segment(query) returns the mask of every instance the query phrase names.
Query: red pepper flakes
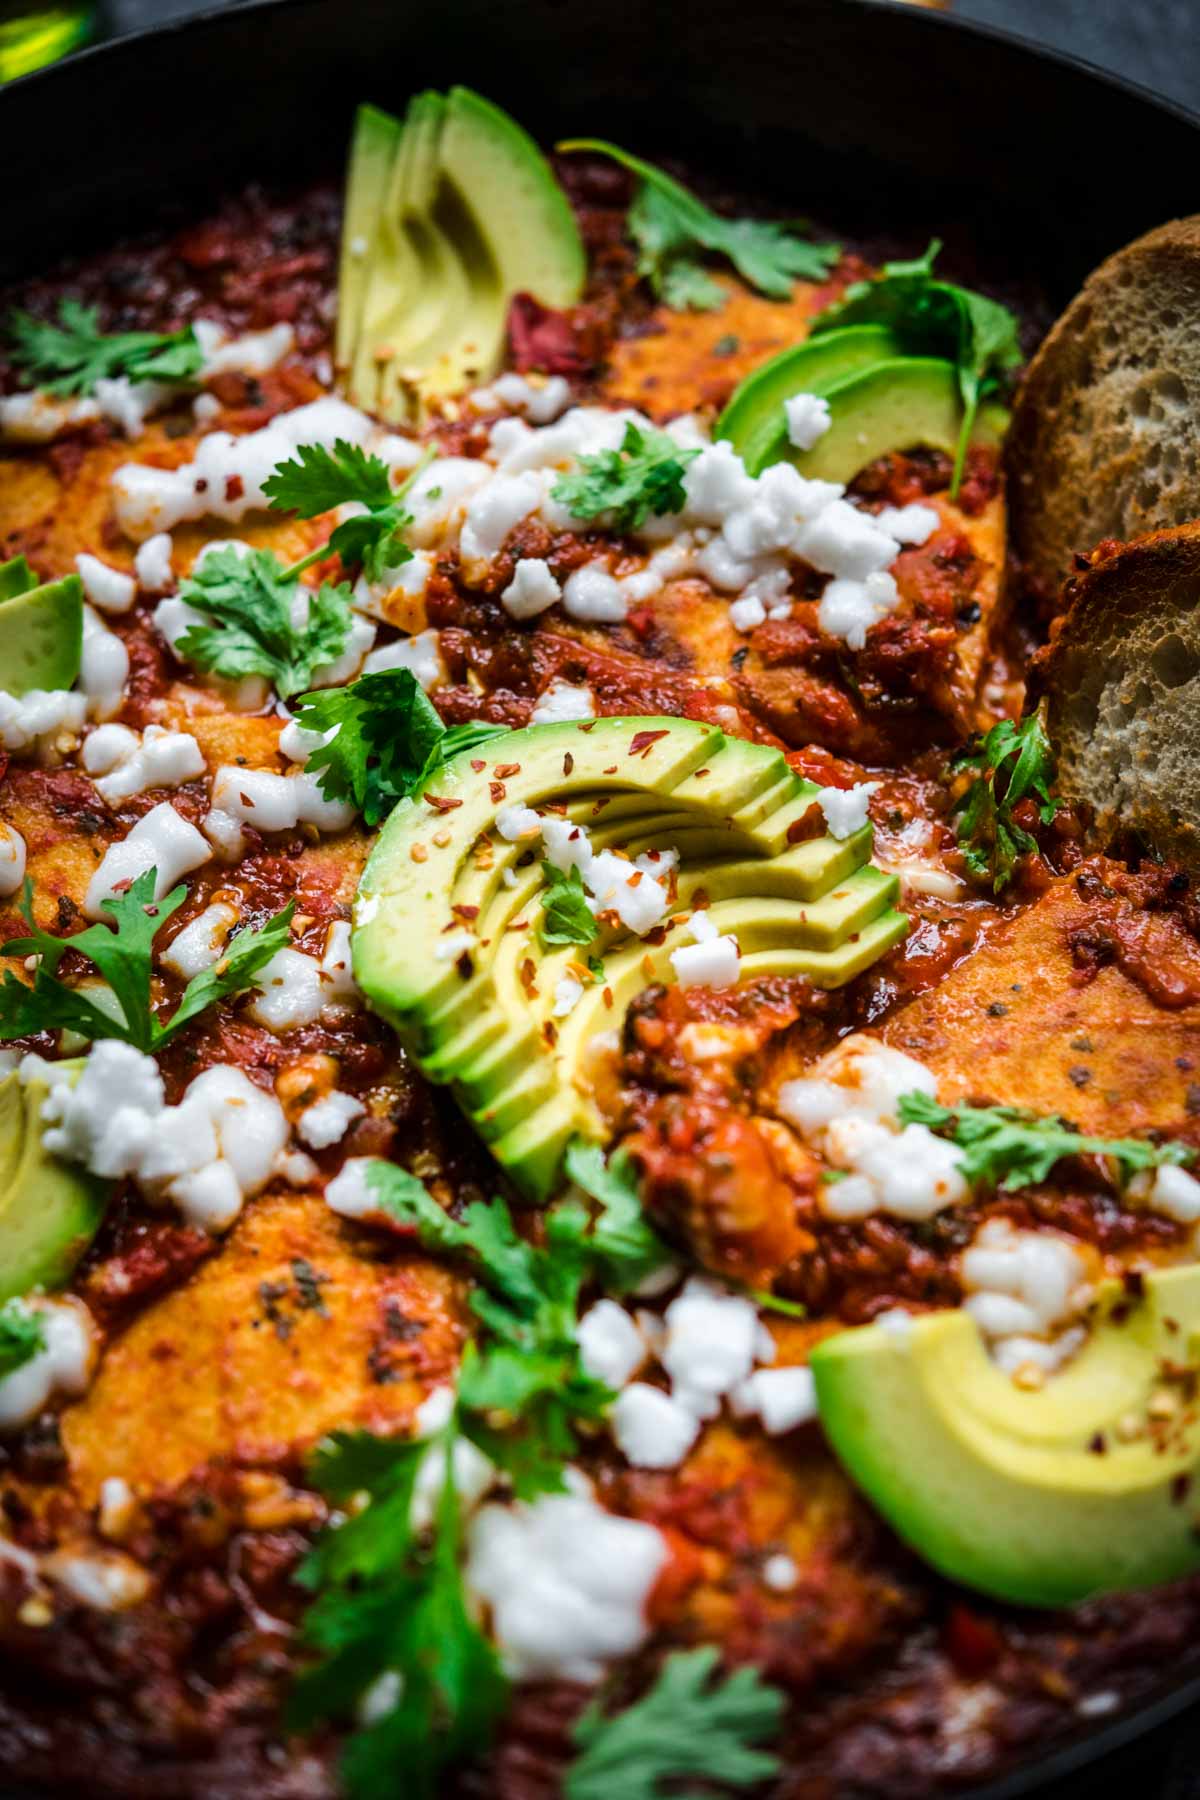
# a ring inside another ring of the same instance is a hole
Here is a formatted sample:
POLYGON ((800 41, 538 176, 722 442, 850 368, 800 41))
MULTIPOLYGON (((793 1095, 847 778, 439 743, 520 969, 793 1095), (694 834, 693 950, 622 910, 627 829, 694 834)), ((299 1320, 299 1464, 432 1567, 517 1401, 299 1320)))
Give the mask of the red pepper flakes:
POLYGON ((459 808, 464 802, 460 799, 441 796, 426 792, 423 797, 427 803, 436 810, 443 813, 459 808))
POLYGON ((664 728, 656 731, 639 731, 632 739, 629 748, 628 754, 632 756, 639 756, 645 759, 654 743, 668 735, 668 730, 664 728))

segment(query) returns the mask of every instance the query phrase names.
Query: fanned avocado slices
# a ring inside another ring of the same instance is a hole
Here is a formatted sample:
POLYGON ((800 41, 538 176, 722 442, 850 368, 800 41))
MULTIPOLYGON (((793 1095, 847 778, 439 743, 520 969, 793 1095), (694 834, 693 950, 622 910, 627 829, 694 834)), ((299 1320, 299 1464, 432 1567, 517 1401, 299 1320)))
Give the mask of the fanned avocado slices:
POLYGON ((55 581, 40 584, 22 555, 0 564, 0 690, 18 697, 32 691, 70 688, 79 674, 82 647, 83 591, 79 575, 72 574, 55 581))
POLYGON ((100 1226, 111 1185, 46 1154, 42 1141, 41 1108, 49 1089, 39 1081, 22 1082, 15 1073, 0 1081, 0 1303, 38 1289, 54 1290, 63 1286, 100 1226))
POLYGON ((509 305, 518 292, 528 292, 548 306, 563 307, 579 299, 587 270, 584 250, 570 205, 536 144, 507 114, 467 88, 455 87, 446 95, 427 91, 412 98, 403 121, 369 106, 357 113, 348 174, 340 272, 336 359, 350 401, 395 423, 416 419, 426 403, 485 381, 496 372, 502 358, 509 305))
POLYGON ((908 921, 894 906, 898 883, 870 862, 870 826, 843 840, 809 834, 816 787, 792 773, 782 752, 736 740, 696 721, 648 716, 530 727, 453 758, 423 796, 399 802, 383 830, 363 875, 355 910, 354 963, 358 983, 430 1080, 453 1084, 458 1101, 501 1165, 533 1199, 553 1192, 565 1147, 576 1133, 599 1140, 605 1131, 585 1080, 591 1041, 620 1023, 632 997, 652 982, 675 980, 669 955, 691 939, 668 921, 707 901, 710 922, 739 941, 741 980, 773 974, 802 976, 823 987, 843 985, 904 936, 908 921), (557 983, 581 966, 578 946, 542 944, 538 930, 544 889, 541 837, 508 843, 495 828, 498 812, 516 805, 556 811, 588 829, 593 850, 618 849, 631 857, 672 847, 679 852, 678 891, 665 928, 640 938, 608 923, 587 951, 603 965, 566 1017, 552 1018, 557 983))
POLYGON ((823 1430, 850 1475, 902 1538, 935 1568, 966 1585, 1006 1600, 1037 1606, 1070 1606, 1095 1593, 1144 1587, 1200 1569, 1194 1477, 1200 1454, 1200 1269, 1191 1266, 1146 1273, 1139 1296, 1112 1282, 1098 1295, 1089 1341, 1071 1363, 1035 1390, 1023 1390, 989 1359, 976 1323, 963 1311, 929 1314, 898 1330, 878 1324, 834 1335, 816 1347, 811 1360, 823 1430))

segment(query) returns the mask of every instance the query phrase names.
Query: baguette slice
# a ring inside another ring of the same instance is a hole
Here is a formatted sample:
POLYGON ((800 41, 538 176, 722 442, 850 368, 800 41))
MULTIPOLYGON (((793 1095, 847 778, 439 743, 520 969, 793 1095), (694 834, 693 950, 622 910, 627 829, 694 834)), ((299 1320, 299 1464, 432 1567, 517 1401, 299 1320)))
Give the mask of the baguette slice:
POLYGON ((1018 398, 1009 439, 1009 493, 1017 551, 1038 588, 1049 599, 1071 572, 1075 553, 1089 554, 1104 538, 1127 539, 1200 516, 1200 216, 1168 223, 1109 257, 1092 275, 1052 329, 1028 368, 1018 398))
POLYGON ((1052 629, 1052 640, 1033 666, 1031 688, 1047 697, 1047 731, 1058 759, 1059 793, 1090 810, 1098 843, 1105 845, 1125 832, 1136 832, 1151 850, 1200 864, 1200 522, 1147 535, 1100 558, 1066 587, 1067 609, 1052 629))

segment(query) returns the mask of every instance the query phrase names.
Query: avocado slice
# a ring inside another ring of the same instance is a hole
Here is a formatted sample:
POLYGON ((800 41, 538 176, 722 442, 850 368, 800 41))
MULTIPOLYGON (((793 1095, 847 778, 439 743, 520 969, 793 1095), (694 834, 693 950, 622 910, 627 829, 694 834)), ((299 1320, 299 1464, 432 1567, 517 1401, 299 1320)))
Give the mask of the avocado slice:
POLYGON ((516 805, 552 807, 588 828, 594 850, 619 849, 631 857, 670 846, 680 853, 675 911, 685 915, 703 892, 714 926, 739 938, 743 977, 796 973, 825 988, 844 984, 905 935, 908 920, 895 908, 897 880, 870 865, 871 827, 840 841, 827 835, 793 842, 818 790, 791 771, 781 751, 726 738, 718 729, 688 719, 618 718, 525 728, 451 760, 432 787, 438 806, 421 797, 399 802, 380 835, 359 885, 353 939, 355 975, 371 1005, 397 1029, 408 1052, 432 1081, 452 1084, 460 1105, 519 1187, 536 1199, 552 1193, 567 1143, 578 1132, 599 1140, 605 1132, 584 1080, 591 1039, 619 1024, 630 1001, 651 982, 675 980, 669 956, 686 939, 676 930, 645 939, 605 925, 590 948, 605 970, 563 1018, 551 1017, 557 985, 582 955, 577 946, 542 946, 538 933, 543 885, 540 839, 509 843, 494 830, 498 810, 516 805), (474 938, 465 956, 447 954, 442 945, 466 927, 474 938))
MULTIPOLYGON (((823 392, 831 413, 831 425, 809 452, 800 452, 784 444, 783 452, 805 478, 847 483, 866 466, 883 456, 919 447, 935 448, 954 457, 964 416, 955 367, 951 362, 934 358, 904 357, 876 364, 831 385, 823 392)), ((972 435, 972 442, 996 444, 1002 440, 1008 417, 1005 409, 993 403, 980 408, 972 435)))
POLYGON ((505 113, 470 90, 456 86, 447 95, 424 93, 413 97, 402 123, 374 108, 358 110, 348 171, 336 351, 348 399, 397 423, 412 420, 428 402, 488 379, 501 366, 510 300, 527 290, 548 306, 568 306, 582 294, 587 261, 571 207, 535 142, 505 113))
POLYGON ((0 1302, 41 1289, 62 1287, 100 1226, 111 1185, 46 1154, 42 1146, 41 1109, 49 1088, 37 1080, 23 1084, 15 1073, 0 1081, 0 1302))
POLYGON ((0 690, 18 697, 32 691, 70 688, 79 674, 82 647, 83 591, 79 576, 74 574, 40 585, 22 555, 0 565, 0 608, 3 612, 0 633, 0 690))
POLYGON ((1149 1272, 1136 1302, 1120 1283, 1107 1283, 1098 1298, 1089 1341, 1073 1361, 1036 1391, 1024 1391, 990 1361, 975 1322, 963 1311, 927 1315, 899 1332, 877 1325, 837 1334, 818 1345, 811 1358, 822 1428, 849 1474, 903 1539, 934 1567, 970 1587, 1005 1600, 1037 1606, 1066 1606, 1099 1592, 1144 1587, 1200 1569, 1195 1496, 1186 1480, 1200 1462, 1200 1410, 1196 1395, 1196 1367, 1200 1352, 1200 1268, 1192 1266, 1149 1272))
POLYGON ((750 474, 757 477, 765 467, 790 455, 784 410, 784 402, 803 392, 824 397, 831 386, 853 373, 895 358, 901 353, 892 332, 880 325, 863 325, 833 331, 784 350, 755 369, 740 383, 716 423, 715 438, 731 441, 750 474))

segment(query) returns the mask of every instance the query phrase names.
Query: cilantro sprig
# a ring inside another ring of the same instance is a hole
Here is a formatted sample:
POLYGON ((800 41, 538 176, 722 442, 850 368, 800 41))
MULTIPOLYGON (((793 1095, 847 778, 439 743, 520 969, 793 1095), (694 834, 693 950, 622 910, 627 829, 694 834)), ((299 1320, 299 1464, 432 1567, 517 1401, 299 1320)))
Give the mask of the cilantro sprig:
POLYGON ((191 624, 178 643, 180 653, 199 667, 219 676, 236 679, 249 675, 266 676, 284 700, 310 686, 315 669, 336 660, 344 648, 351 624, 351 599, 349 587, 324 585, 317 591, 301 590, 294 569, 285 569, 273 552, 261 548, 244 554, 231 547, 212 552, 180 585, 179 599, 208 616, 211 623, 191 624), (303 623, 294 623, 295 602, 302 593, 307 593, 307 617, 303 623))
POLYGON ((45 1329, 41 1316, 14 1297, 0 1307, 0 1380, 26 1364, 46 1347, 45 1329))
POLYGON ((31 382, 41 382, 50 393, 65 396, 90 393, 99 379, 126 376, 134 381, 156 380, 181 383, 192 383, 203 367, 203 353, 190 324, 175 333, 134 332, 102 333, 98 327, 98 309, 68 298, 61 302, 57 325, 20 310, 10 311, 7 323, 11 344, 9 355, 31 382))
POLYGON ((100 903, 116 928, 98 922, 69 938, 56 938, 36 925, 32 911, 33 885, 26 879, 20 911, 30 926, 30 935, 3 943, 0 955, 38 958, 32 986, 5 970, 0 989, 0 1042, 48 1030, 65 1029, 91 1040, 115 1038, 149 1054, 163 1048, 178 1032, 216 1002, 253 985, 254 977, 275 954, 289 943, 294 901, 259 929, 245 929, 233 937, 219 961, 190 980, 174 1012, 164 1021, 155 1013, 152 996, 153 943, 160 929, 186 900, 187 890, 180 884, 161 900, 154 900, 156 871, 152 868, 134 880, 126 892, 100 903), (68 950, 86 958, 116 996, 121 1015, 118 1020, 56 975, 68 950))
POLYGON ((539 933, 543 945, 591 945, 598 933, 597 919, 589 906, 580 871, 576 866, 565 872, 544 859, 541 866, 545 884, 541 897, 542 916, 539 933))
POLYGON ((312 1482, 338 1506, 356 1505, 348 1518, 322 1535, 297 1573, 300 1584, 316 1596, 301 1622, 300 1647, 314 1658, 292 1689, 286 1715, 290 1728, 304 1731, 324 1721, 352 1716, 370 1686, 381 1678, 398 1677, 395 1701, 349 1737, 342 1755, 342 1777, 352 1800, 394 1800, 398 1779, 411 1800, 437 1800, 443 1771, 462 1756, 487 1745, 505 1703, 508 1688, 494 1648, 468 1609, 462 1581, 463 1523, 452 1463, 459 1427, 456 1411, 440 1431, 422 1440, 382 1440, 367 1434, 338 1434, 324 1443, 311 1466, 312 1482), (414 1521, 413 1499, 418 1475, 427 1458, 440 1459, 443 1469, 431 1532, 414 1521))
POLYGON ((398 489, 393 490, 388 466, 378 457, 340 438, 331 450, 319 444, 299 446, 294 459, 279 464, 262 486, 272 508, 309 519, 345 504, 359 504, 367 510, 339 524, 326 542, 288 569, 289 579, 334 552, 347 567, 360 562, 370 580, 381 580, 385 570, 397 568, 412 560, 413 553, 399 534, 414 521, 403 500, 435 454, 432 446, 398 489))
POLYGON ((684 479, 688 466, 700 452, 682 448, 669 434, 629 422, 619 448, 580 457, 578 470, 559 477, 552 490, 552 497, 566 506, 575 518, 590 519, 610 512, 619 531, 635 530, 648 516, 680 513, 686 502, 684 479))
POLYGON ((976 770, 976 776, 954 807, 958 842, 969 872, 978 880, 990 882, 994 893, 1000 893, 1012 878, 1019 855, 1038 850, 1036 839, 1017 822, 1014 813, 1019 801, 1032 797, 1043 825, 1052 821, 1061 803, 1048 792, 1056 770, 1053 753, 1039 717, 1035 713, 1017 725, 1007 718, 991 728, 978 744, 959 753, 951 762, 952 770, 976 770))
POLYGON ((839 245, 817 245, 798 235, 795 224, 725 218, 715 213, 686 188, 658 168, 603 140, 581 139, 560 143, 560 152, 588 151, 608 156, 637 175, 640 183, 626 223, 639 251, 638 269, 668 306, 678 309, 712 310, 723 305, 728 293, 708 272, 698 252, 724 256, 750 286, 772 299, 787 300, 796 279, 822 280, 841 255, 839 245))
POLYGON ((945 1107, 924 1093, 914 1091, 899 1097, 896 1113, 903 1124, 922 1124, 962 1149, 959 1167, 967 1182, 1011 1191, 1048 1180, 1056 1165, 1065 1158, 1088 1154, 1113 1159, 1119 1166, 1122 1178, 1165 1165, 1183 1166, 1195 1160, 1195 1152, 1178 1142, 1158 1145, 1141 1138, 1108 1139, 1081 1134, 1058 1115, 1040 1115, 1018 1108, 1000 1105, 981 1108, 967 1106, 945 1107))
POLYGON ((1003 391, 1006 375, 1023 362, 1017 317, 1007 307, 978 293, 935 277, 932 269, 942 243, 934 239, 922 258, 887 263, 878 278, 853 284, 840 299, 824 311, 811 325, 811 336, 852 325, 875 323, 884 325, 893 333, 905 353, 944 358, 954 363, 964 412, 950 490, 952 498, 960 486, 968 446, 981 402, 1003 391))
POLYGON ((783 1693, 763 1683, 756 1670, 743 1666, 722 1679, 717 1678, 718 1650, 711 1645, 687 1652, 677 1652, 667 1658, 653 1687, 639 1700, 618 1713, 606 1714, 599 1702, 592 1702, 576 1722, 571 1736, 581 1752, 565 1774, 565 1800, 658 1800, 683 1792, 674 1784, 694 1776, 706 1787, 746 1789, 779 1773, 780 1757, 760 1745, 779 1731, 785 1706, 783 1693))
POLYGON ((336 734, 310 754, 306 767, 318 775, 321 791, 327 799, 352 801, 370 827, 377 825, 399 799, 421 793, 451 758, 505 734, 507 727, 478 721, 447 728, 410 669, 393 669, 366 674, 343 688, 307 693, 298 701, 297 722, 303 729, 336 734))

